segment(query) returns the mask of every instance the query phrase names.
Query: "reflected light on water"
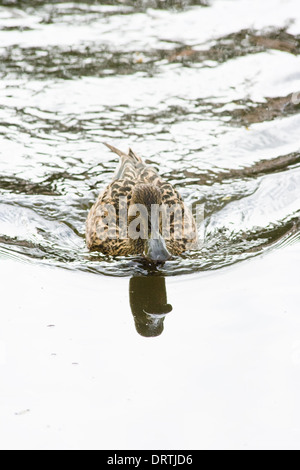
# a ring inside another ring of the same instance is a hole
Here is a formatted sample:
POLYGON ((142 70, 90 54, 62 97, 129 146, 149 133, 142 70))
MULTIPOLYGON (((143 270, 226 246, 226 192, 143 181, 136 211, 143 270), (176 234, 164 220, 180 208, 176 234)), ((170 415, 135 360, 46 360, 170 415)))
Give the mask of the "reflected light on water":
POLYGON ((139 260, 107 257, 88 253, 85 244, 85 221, 89 210, 99 193, 110 181, 119 161, 101 144, 107 141, 125 150, 130 146, 159 171, 162 177, 176 187, 189 205, 205 207, 205 234, 203 247, 171 261, 160 268, 160 274, 167 277, 223 268, 270 250, 299 240, 299 185, 300 173, 299 134, 300 117, 299 90, 300 21, 298 3, 276 1, 271 3, 254 1, 246 16, 244 2, 198 1, 108 1, 106 6, 89 1, 72 4, 61 2, 26 1, 21 3, 13 0, 0 5, 0 253, 30 262, 119 277, 147 275, 148 271, 139 260))

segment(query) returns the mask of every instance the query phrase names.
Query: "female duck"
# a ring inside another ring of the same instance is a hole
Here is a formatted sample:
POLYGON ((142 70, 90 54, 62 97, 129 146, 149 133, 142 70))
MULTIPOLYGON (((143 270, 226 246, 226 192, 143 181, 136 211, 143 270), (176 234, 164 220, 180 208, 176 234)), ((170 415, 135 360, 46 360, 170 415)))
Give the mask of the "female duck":
POLYGON ((114 256, 142 255, 154 263, 163 263, 175 255, 179 255, 197 245, 197 233, 195 221, 191 212, 185 205, 177 190, 170 184, 162 180, 155 169, 147 165, 130 148, 128 155, 108 144, 104 144, 120 157, 120 164, 111 183, 100 195, 88 215, 86 231, 87 246, 91 250, 114 256))

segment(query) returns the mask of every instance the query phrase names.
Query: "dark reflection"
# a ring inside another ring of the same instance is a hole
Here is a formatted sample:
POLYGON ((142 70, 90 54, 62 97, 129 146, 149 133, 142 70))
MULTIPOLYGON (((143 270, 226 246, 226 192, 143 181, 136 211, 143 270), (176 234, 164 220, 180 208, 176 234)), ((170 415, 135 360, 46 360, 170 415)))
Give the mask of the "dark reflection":
POLYGON ((270 31, 259 31, 246 29, 223 36, 217 39, 215 44, 208 48, 201 48, 201 50, 185 44, 180 44, 170 52, 170 50, 161 51, 169 62, 180 62, 186 65, 193 63, 200 63, 209 60, 218 63, 222 63, 234 58, 257 53, 269 50, 277 50, 287 52, 298 56, 300 52, 300 39, 299 35, 292 35, 288 33, 285 28, 279 29, 275 28, 270 31))
POLYGON ((130 283, 130 304, 135 323, 136 329, 139 334, 145 337, 155 337, 161 335, 164 329, 164 324, 165 316, 172 311, 172 306, 167 303, 167 296, 165 278, 158 276, 136 276, 131 278, 130 283))
POLYGON ((55 196, 60 194, 53 189, 49 184, 43 183, 34 183, 30 181, 25 180, 21 178, 12 176, 13 177, 7 176, 0 176, 0 190, 8 191, 17 194, 36 195, 40 195, 55 196))

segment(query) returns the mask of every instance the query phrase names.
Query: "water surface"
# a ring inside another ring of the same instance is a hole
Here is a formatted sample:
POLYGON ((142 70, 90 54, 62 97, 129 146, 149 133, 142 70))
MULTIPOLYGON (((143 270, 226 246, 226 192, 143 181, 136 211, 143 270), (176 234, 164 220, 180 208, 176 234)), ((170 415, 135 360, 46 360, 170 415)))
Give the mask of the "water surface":
POLYGON ((300 129, 300 0, 118 0, 69 2, 30 0, 0 0, 0 252, 2 277, 0 351, 1 388, 0 413, 0 447, 8 449, 192 449, 299 449, 300 431, 299 381, 300 347, 299 301, 300 129), (85 220, 90 206, 111 178, 118 161, 102 143, 107 141, 125 150, 131 146, 178 188, 189 204, 205 204, 205 243, 198 252, 188 253, 153 272, 138 259, 114 259, 88 252, 84 244, 85 220))
POLYGON ((300 8, 297 0, 285 1, 159 1, 53 2, 8 0, 0 3, 0 254, 26 261, 115 276, 147 274, 147 267, 138 259, 115 259, 87 252, 84 239, 86 216, 97 195, 109 183, 118 161, 101 143, 107 141, 125 150, 130 146, 158 169, 163 177, 176 186, 188 204, 205 204, 205 241, 200 250, 172 260, 158 270, 161 275, 170 276, 218 269, 299 240, 300 190, 299 114, 300 66, 300 8))

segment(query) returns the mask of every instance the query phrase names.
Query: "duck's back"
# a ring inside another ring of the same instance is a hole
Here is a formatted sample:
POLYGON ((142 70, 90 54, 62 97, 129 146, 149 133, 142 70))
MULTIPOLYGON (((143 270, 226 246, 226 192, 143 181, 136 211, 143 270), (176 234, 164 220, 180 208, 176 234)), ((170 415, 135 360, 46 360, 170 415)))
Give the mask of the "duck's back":
POLYGON ((121 158, 120 164, 114 176, 113 181, 124 181, 130 180, 137 184, 149 184, 160 185, 161 179, 158 174, 156 170, 152 167, 148 165, 130 148, 128 154, 123 153, 114 147, 108 144, 106 144, 109 148, 121 158))
MULTIPOLYGON (((129 242, 123 239, 119 224, 119 216, 121 211, 128 211, 132 198, 133 192, 138 185, 152 185, 159 188, 162 196, 162 203, 169 208, 176 208, 177 212, 181 212, 183 222, 176 225, 176 210, 171 216, 171 220, 170 233, 173 240, 167 241, 167 245, 171 253, 175 254, 179 254, 186 251, 188 244, 196 241, 196 228, 194 219, 191 211, 186 207, 182 198, 173 185, 162 180, 157 171, 152 167, 147 164, 134 152, 130 149, 128 154, 126 154, 107 143, 106 146, 120 157, 120 164, 114 176, 112 181, 99 196, 96 202, 90 211, 87 221, 87 231, 86 236, 88 248, 101 251, 108 254, 126 254, 125 250, 129 242), (115 224, 112 217, 110 223, 106 224, 109 213, 107 207, 111 207, 116 217, 115 224), (178 237, 178 233, 183 233, 183 224, 185 224, 184 231, 184 235, 178 237), (98 236, 100 232, 102 237, 98 236)), ((136 254, 127 252, 127 254, 136 254)))

